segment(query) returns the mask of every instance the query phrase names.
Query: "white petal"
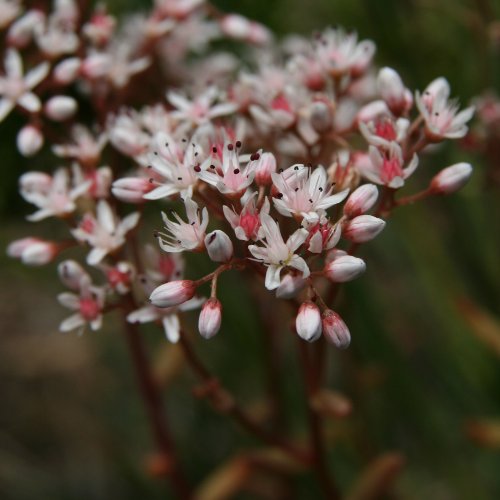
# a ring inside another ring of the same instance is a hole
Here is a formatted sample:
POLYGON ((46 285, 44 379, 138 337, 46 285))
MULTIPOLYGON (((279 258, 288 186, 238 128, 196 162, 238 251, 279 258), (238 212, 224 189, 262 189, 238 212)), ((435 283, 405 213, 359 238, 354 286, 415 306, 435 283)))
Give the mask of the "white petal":
POLYGON ((310 271, 304 259, 296 255, 295 254, 292 258, 291 262, 289 264, 290 267, 293 267, 301 271, 303 275, 303 278, 307 278, 310 274, 310 271))
POLYGON ((78 313, 71 316, 66 319, 61 323, 59 328, 61 332, 67 332, 75 329, 85 324, 85 321, 82 316, 78 313))
POLYGON ((79 297, 76 295, 72 293, 66 292, 59 294, 57 298, 60 304, 70 309, 77 310, 79 307, 79 297))
POLYGON ((97 219, 100 226, 107 232, 111 234, 115 231, 115 220, 113 212, 109 204, 106 201, 102 200, 98 202, 97 209, 97 219))
POLYGON ((33 113, 38 112, 41 108, 41 104, 39 98, 35 94, 31 92, 27 92, 21 96, 18 100, 18 104, 24 108, 28 111, 33 113))
POLYGON ((279 287, 281 282, 280 278, 280 274, 283 267, 284 266, 270 265, 267 269, 265 280, 265 287, 269 290, 273 290, 279 287))
POLYGON ((169 341, 173 343, 177 343, 180 337, 180 325, 178 317, 176 314, 170 314, 163 317, 162 321, 166 337, 169 341))

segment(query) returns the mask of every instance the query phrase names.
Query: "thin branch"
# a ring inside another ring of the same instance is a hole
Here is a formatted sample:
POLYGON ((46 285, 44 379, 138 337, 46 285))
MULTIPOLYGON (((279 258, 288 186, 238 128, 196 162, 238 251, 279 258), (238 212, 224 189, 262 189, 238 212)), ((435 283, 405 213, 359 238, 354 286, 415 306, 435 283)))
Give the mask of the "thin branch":
POLYGON ((232 417, 239 425, 264 442, 272 446, 279 448, 299 462, 310 466, 310 455, 288 441, 270 432, 261 426, 250 417, 246 413, 243 409, 239 407, 230 393, 220 385, 216 377, 212 375, 208 369, 197 355, 188 339, 185 331, 181 331, 180 339, 179 343, 184 353, 187 362, 193 371, 204 384, 198 394, 201 396, 210 396, 216 408, 232 417))
POLYGON ((177 459, 174 448, 173 440, 170 433, 158 386, 151 371, 149 361, 143 344, 142 337, 136 326, 126 321, 124 316, 124 330, 128 346, 135 370, 142 398, 148 415, 155 440, 159 450, 168 465, 166 472, 173 491, 178 499, 187 500, 191 498, 190 488, 177 459))

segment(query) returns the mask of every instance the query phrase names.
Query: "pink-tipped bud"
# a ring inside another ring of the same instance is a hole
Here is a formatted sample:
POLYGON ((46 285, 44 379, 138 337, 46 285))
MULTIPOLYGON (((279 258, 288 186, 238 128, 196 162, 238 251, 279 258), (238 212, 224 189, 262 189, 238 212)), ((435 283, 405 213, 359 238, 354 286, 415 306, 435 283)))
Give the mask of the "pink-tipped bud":
POLYGON ((7 248, 7 254, 11 257, 18 258, 25 264, 35 266, 43 265, 51 262, 58 253, 59 249, 57 244, 49 241, 45 241, 37 238, 28 237, 11 242, 7 248))
POLYGON ((79 263, 73 260, 65 260, 59 264, 58 268, 58 272, 61 282, 67 287, 73 290, 79 290, 81 287, 82 280, 89 278, 87 274, 79 263))
POLYGON ((332 310, 328 309, 323 312, 322 326, 324 334, 329 341, 333 343, 337 347, 343 349, 347 348, 350 344, 351 338, 349 330, 345 323, 339 315, 332 310))
POLYGON ((263 153, 255 162, 255 181, 257 185, 262 186, 270 185, 272 182, 272 174, 276 172, 277 165, 275 156, 271 153, 263 153))
POLYGON ((430 186, 432 191, 437 194, 448 194, 456 192, 464 186, 468 181, 472 173, 472 166, 467 163, 458 163, 441 170, 431 181, 430 186))
POLYGON ((67 96, 54 96, 48 100, 45 104, 44 109, 46 116, 55 121, 64 121, 70 118, 74 115, 77 110, 78 106, 76 100, 71 97, 67 96))
POLYGON ((57 83, 65 85, 72 83, 79 75, 82 63, 80 59, 76 57, 72 57, 63 60, 54 67, 53 74, 54 79, 57 83))
POLYGON ((349 221, 343 229, 342 236, 355 243, 363 243, 374 239, 385 227, 385 221, 379 218, 369 215, 360 215, 349 221))
POLYGON ((373 184, 364 184, 355 190, 349 197, 343 209, 344 215, 350 218, 353 218, 363 214, 370 210, 374 205, 378 198, 378 188, 373 184))
POLYGON ((19 151, 22 155, 26 157, 30 157, 36 154, 41 148, 43 146, 44 140, 43 136, 40 130, 36 127, 32 125, 25 125, 19 132, 16 139, 17 143, 17 147, 19 151))
POLYGON ((222 318, 222 304, 215 298, 209 298, 204 304, 201 310, 198 325, 200 335, 206 339, 210 339, 219 331, 222 318))
POLYGON ((145 202, 143 196, 150 191, 155 187, 148 179, 136 177, 138 178, 129 177, 131 178, 122 178, 115 181, 112 185, 111 191, 114 197, 123 202, 136 204, 145 202))
POLYGON ((309 342, 312 342, 316 340, 320 337, 322 330, 322 324, 320 311, 317 305, 310 301, 303 302, 299 309, 296 319, 296 329, 299 336, 303 339, 309 342))
POLYGON ((306 282, 301 275, 286 274, 281 280, 280 286, 276 289, 276 297, 282 299, 289 299, 294 297, 306 286, 306 282))
POLYGON ((407 103, 407 95, 408 93, 398 73, 394 70, 392 68, 384 67, 379 72, 377 80, 377 84, 379 92, 382 98, 387 104, 389 108, 395 115, 400 116, 406 109, 407 103))
POLYGON ((312 103, 310 111, 310 119, 311 125, 315 131, 321 134, 329 131, 333 126, 333 110, 332 105, 326 102, 320 100, 312 103))
POLYGON ((149 298, 150 301, 154 306, 162 308, 177 306, 189 300, 194 297, 196 290, 196 285, 194 281, 188 280, 180 280, 166 283, 154 289, 149 298))
POLYGON ((354 279, 365 271, 366 265, 362 259, 349 255, 344 255, 337 258, 325 266, 324 272, 329 279, 334 282, 347 282, 354 279))
POLYGON ((216 230, 206 235, 205 240, 205 246, 211 260, 215 262, 227 262, 233 257, 233 246, 231 241, 227 234, 220 230, 216 230))

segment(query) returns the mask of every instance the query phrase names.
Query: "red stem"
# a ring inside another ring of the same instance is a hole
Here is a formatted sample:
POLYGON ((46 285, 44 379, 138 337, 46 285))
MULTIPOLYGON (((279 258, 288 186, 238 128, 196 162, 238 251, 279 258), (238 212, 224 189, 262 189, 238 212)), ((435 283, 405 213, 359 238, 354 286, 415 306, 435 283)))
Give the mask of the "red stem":
POLYGON ((176 498, 186 500, 191 498, 190 488, 175 454, 173 440, 167 422, 159 389, 151 371, 149 362, 140 333, 135 325, 129 323, 124 319, 125 329, 125 335, 135 370, 142 398, 147 411, 155 441, 168 467, 166 473, 176 498))

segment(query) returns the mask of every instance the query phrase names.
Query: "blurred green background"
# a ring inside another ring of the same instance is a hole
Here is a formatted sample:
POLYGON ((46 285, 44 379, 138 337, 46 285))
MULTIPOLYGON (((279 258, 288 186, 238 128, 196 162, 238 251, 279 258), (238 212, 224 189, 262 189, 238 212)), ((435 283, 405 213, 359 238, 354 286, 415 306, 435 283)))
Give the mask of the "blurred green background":
MULTIPOLYGON (((397 211, 381 236, 361 252, 369 265, 366 275, 343 289, 340 308, 354 339, 347 353, 329 349, 329 387, 339 390, 353 401, 353 414, 349 419, 331 422, 332 449, 328 457, 342 487, 347 490, 367 464, 381 453, 392 449, 404 454, 407 463, 389 498, 416 499, 500 499, 500 263, 500 191, 490 172, 500 170, 500 158, 489 158, 454 144, 422 159, 422 186, 438 169, 458 161, 470 161, 476 167, 472 181, 461 193, 397 211)), ((56 328, 66 313, 54 300, 60 290, 53 268, 26 268, 2 255, 0 297, 0 498, 11 500, 54 499, 165 498, 163 482, 149 477, 145 465, 153 448, 124 343, 120 338, 119 322, 108 321, 103 331, 81 337, 60 335, 56 328)), ((372 38, 377 44, 376 64, 397 68, 409 88, 421 89, 435 77, 443 75, 451 82, 453 94, 464 104, 486 89, 500 89, 500 1, 473 0, 274 0, 214 1, 222 10, 239 12, 267 24, 280 35, 295 32, 306 34, 334 24, 357 30, 361 38, 372 38)), ((239 286, 236 274, 220 280, 225 317, 221 334, 209 343, 197 341, 197 350, 231 390, 256 414, 260 412, 260 397, 266 385, 264 363, 266 348, 248 291, 239 286)), ((184 464, 193 482, 198 482, 242 448, 248 449, 257 444, 191 394, 193 380, 185 371, 168 389, 166 403, 184 464)), ((16 123, 0 124, 4 179, 0 186, 1 242, 3 248, 10 240, 43 230, 24 221, 29 208, 17 195, 17 178, 24 171, 45 166, 21 158, 14 149, 16 123)), ((284 376, 290 428, 303 433, 303 392, 293 340, 288 338, 288 311, 283 309, 281 334, 286 336, 284 376)), ((158 372, 166 379, 179 356, 166 345, 158 330, 145 328, 143 333, 154 354, 158 372)), ((319 498, 312 479, 304 472, 292 481, 297 498, 319 498)), ((142 1, 115 0, 112 5, 115 12, 146 7, 142 1)), ((247 492, 233 498, 266 498, 263 493, 247 492)))

